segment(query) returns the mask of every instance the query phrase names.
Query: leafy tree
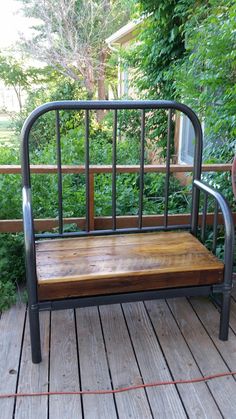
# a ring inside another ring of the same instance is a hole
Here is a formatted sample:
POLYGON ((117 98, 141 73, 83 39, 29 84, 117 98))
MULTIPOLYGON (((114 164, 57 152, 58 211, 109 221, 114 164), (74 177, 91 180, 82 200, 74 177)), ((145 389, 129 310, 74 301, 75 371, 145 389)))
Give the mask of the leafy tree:
POLYGON ((186 39, 186 52, 184 58, 181 63, 176 63, 175 76, 175 91, 183 100, 195 109, 197 113, 203 116, 205 122, 204 126, 205 136, 207 140, 206 145, 206 154, 209 159, 223 159, 225 162, 232 158, 236 133, 236 105, 235 101, 236 89, 236 51, 235 47, 236 41, 236 3, 231 0, 220 0, 222 1, 211 0, 206 14, 206 9, 205 5, 196 10, 185 29, 186 39), (196 22, 202 22, 197 25, 196 22))
POLYGON ((183 56, 185 49, 184 41, 183 26, 187 19, 189 7, 197 1, 191 0, 183 0, 180 2, 177 0, 139 0, 140 12, 144 18, 141 31, 138 39, 139 41, 137 46, 132 52, 130 59, 136 71, 136 76, 137 84, 141 92, 145 92, 148 97, 171 99, 174 97, 174 90, 173 85, 170 80, 172 72, 172 65, 183 56))
POLYGON ((20 0, 23 4, 23 10, 26 16, 34 17, 40 20, 40 24, 35 27, 36 35, 29 41, 24 43, 27 49, 33 56, 46 62, 54 68, 66 76, 80 82, 86 89, 88 98, 98 97, 98 99, 106 99, 105 81, 106 75, 106 63, 108 52, 108 47, 105 42, 105 39, 129 20, 131 6, 133 1, 127 2, 123 0, 61 0, 57 1, 53 0, 20 0))
POLYGON ((5 85, 9 87, 13 87, 16 94, 19 105, 20 111, 22 110, 22 91, 27 90, 31 87, 32 82, 36 82, 38 79, 38 70, 33 68, 25 69, 20 62, 13 57, 9 56, 0 55, 0 79, 2 79, 5 85))

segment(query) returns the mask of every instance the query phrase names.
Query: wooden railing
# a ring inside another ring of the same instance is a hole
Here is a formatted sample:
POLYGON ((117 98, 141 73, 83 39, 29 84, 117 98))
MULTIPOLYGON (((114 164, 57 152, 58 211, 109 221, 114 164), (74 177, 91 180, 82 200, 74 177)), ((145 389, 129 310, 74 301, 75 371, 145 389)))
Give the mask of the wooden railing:
MULTIPOLYGON (((90 165, 90 177, 89 181, 90 193, 90 225, 91 229, 99 230, 111 228, 112 224, 112 217, 95 217, 94 212, 94 175, 104 173, 112 173, 112 166, 106 165, 90 165)), ((23 231, 23 224, 21 219, 0 220, 0 233, 13 233, 23 231)), ((58 227, 58 219, 37 219, 35 222, 35 231, 49 230, 58 227)), ((57 174, 57 165, 31 165, 31 172, 37 174, 57 174)), ((133 227, 137 227, 137 216, 117 216, 117 228, 133 227)), ((232 164, 210 164, 202 166, 202 172, 224 172, 231 171, 232 164)), ((190 214, 169 214, 168 219, 169 225, 184 224, 189 224, 190 220, 190 214)), ((143 215, 143 226, 163 225, 164 215, 143 215)), ((140 169, 140 165, 117 165, 116 169, 117 173, 139 173, 140 169)), ((0 174, 21 174, 21 167, 18 165, 2 165, 0 168, 0 174)), ((170 173, 188 173, 193 171, 193 165, 180 165, 172 164, 170 167, 170 173)), ((62 168, 62 174, 73 174, 85 172, 85 167, 77 165, 69 166, 65 164, 62 168)), ((145 168, 145 173, 166 173, 166 165, 147 165, 145 168)), ((74 218, 65 218, 63 223, 68 224, 74 223, 81 228, 85 228, 85 219, 80 217, 74 218)), ((213 224, 213 214, 208 214, 207 219, 208 224, 213 224)), ((236 213, 233 213, 234 222, 236 225, 236 213)), ((201 216, 199 221, 201 224, 201 216)))

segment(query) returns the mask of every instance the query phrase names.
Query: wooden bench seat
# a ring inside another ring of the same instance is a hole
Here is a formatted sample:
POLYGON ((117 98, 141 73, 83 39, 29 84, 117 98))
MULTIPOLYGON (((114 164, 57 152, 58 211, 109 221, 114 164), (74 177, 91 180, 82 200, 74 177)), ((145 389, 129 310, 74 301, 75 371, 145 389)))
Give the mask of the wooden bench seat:
POLYGON ((89 236, 81 238, 47 240, 36 243, 36 251, 38 286, 38 293, 40 300, 69 298, 68 297, 101 295, 116 293, 161 289, 166 288, 218 283, 223 281, 224 265, 191 234, 187 232, 160 232, 156 233, 146 233, 96 237, 89 236))

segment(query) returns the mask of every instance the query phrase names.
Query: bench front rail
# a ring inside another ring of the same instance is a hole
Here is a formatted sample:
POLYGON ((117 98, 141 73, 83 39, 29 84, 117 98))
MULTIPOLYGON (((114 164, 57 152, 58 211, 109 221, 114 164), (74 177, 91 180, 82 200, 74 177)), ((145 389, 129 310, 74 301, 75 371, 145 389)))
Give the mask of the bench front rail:
POLYGON ((23 213, 25 242, 26 268, 32 353, 32 360, 36 363, 41 361, 39 321, 39 310, 67 308, 168 297, 218 294, 222 295, 220 330, 220 338, 226 340, 228 336, 230 297, 232 278, 234 225, 230 209, 222 195, 201 182, 202 138, 201 124, 193 111, 185 105, 170 101, 62 101, 48 103, 36 109, 27 119, 22 130, 23 213), (36 121, 47 112, 55 113, 58 192, 58 231, 35 234, 31 193, 30 159, 30 132, 36 121), (64 231, 62 164, 60 122, 60 113, 68 110, 84 112, 84 128, 85 159, 84 164, 86 213, 84 230, 69 232, 64 231), (118 127, 118 112, 125 109, 137 109, 140 113, 140 157, 138 218, 137 227, 129 228, 117 228, 117 157, 118 127), (99 109, 113 111, 112 166, 112 187, 111 192, 112 228, 97 231, 91 223, 90 152, 90 112, 99 109), (189 225, 168 225, 171 148, 171 142, 173 138, 172 125, 176 112, 183 112, 191 120, 195 133, 195 151, 193 177, 191 221, 189 225), (167 124, 166 135, 166 164, 164 198, 163 226, 143 227, 146 125, 149 115, 162 108, 166 113, 167 124), (206 219, 209 196, 215 200, 212 253, 204 245, 206 233, 206 219), (219 209, 222 213, 225 233, 224 250, 224 262, 220 261, 214 254, 216 250, 219 209), (198 226, 201 193, 204 195, 201 230, 198 226))

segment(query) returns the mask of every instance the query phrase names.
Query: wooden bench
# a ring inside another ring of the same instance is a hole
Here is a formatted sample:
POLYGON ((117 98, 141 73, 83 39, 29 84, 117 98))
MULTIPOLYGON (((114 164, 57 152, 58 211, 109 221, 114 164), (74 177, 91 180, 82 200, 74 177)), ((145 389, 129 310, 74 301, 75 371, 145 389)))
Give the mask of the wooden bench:
POLYGON ((229 207, 222 195, 201 182, 202 133, 200 122, 192 110, 186 106, 175 102, 165 101, 114 101, 110 102, 82 101, 64 101, 45 104, 35 110, 25 122, 22 133, 23 208, 27 280, 32 354, 32 359, 35 364, 41 361, 39 322, 39 310, 67 308, 177 296, 206 295, 221 295, 220 339, 226 340, 228 336, 230 301, 230 294, 232 286, 233 242, 234 225, 229 207), (58 232, 35 234, 34 225, 31 192, 31 186, 29 152, 31 130, 38 118, 48 112, 54 112, 56 117, 57 166, 59 199, 58 204, 58 232), (86 196, 86 206, 85 229, 75 232, 64 232, 62 196, 62 174, 60 136, 60 114, 61 110, 83 110, 85 114, 85 163, 84 167, 86 196), (141 127, 139 181, 139 208, 136 227, 119 228, 117 224, 116 203, 116 180, 117 172, 116 157, 117 131, 117 113, 123 109, 135 109, 140 110, 141 127), (90 225, 91 197, 90 179, 91 169, 89 158, 89 111, 99 109, 112 110, 114 114, 113 145, 113 163, 111 167, 112 183, 112 207, 111 228, 106 228, 98 231, 90 225), (171 122, 176 121, 175 112, 182 112, 190 118, 195 131, 195 152, 192 185, 192 211, 189 225, 169 225, 168 196, 170 174, 171 122), (166 178, 164 196, 165 203, 162 226, 145 226, 143 211, 144 177, 145 120, 150 112, 154 112, 158 109, 164 109, 167 116, 167 156, 165 168, 166 178), (204 243, 209 196, 215 203, 215 209, 213 227, 213 252, 207 249, 204 243), (213 253, 216 249, 218 217, 220 209, 225 231, 224 260, 220 261, 213 253), (200 194, 204 194, 203 210, 199 227, 199 212, 200 194))

